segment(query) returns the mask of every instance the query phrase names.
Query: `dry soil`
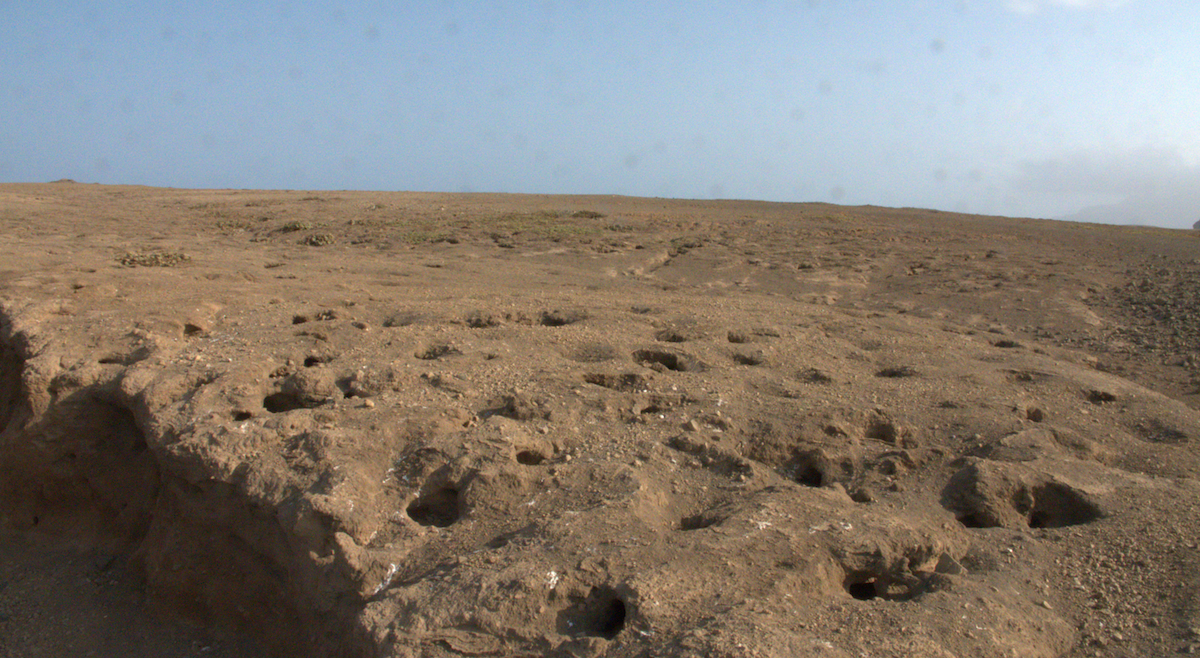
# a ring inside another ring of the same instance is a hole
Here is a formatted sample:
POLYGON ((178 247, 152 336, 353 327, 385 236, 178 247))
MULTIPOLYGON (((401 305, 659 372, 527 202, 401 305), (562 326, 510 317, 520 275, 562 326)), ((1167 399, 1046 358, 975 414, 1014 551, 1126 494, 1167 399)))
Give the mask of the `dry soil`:
POLYGON ((729 657, 1153 656, 1200 652, 1200 395, 1200 233, 864 207, 595 197, 155 189, 63 183, 0 187, 0 656, 716 656, 729 657))

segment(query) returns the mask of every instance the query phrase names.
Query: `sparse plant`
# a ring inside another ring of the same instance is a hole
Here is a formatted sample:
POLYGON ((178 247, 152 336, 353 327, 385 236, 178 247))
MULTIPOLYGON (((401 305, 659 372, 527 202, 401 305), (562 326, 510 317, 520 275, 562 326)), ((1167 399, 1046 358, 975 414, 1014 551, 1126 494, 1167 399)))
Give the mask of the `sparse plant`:
POLYGON ((311 222, 298 220, 294 220, 284 224, 279 230, 282 233, 289 233, 314 229, 314 226, 311 222))
POLYGON ((191 260, 191 257, 181 252, 128 252, 117 257, 117 262, 126 267, 172 267, 191 260))
POLYGON ((216 224, 217 229, 225 233, 248 230, 252 227, 250 221, 239 219, 220 219, 216 224))

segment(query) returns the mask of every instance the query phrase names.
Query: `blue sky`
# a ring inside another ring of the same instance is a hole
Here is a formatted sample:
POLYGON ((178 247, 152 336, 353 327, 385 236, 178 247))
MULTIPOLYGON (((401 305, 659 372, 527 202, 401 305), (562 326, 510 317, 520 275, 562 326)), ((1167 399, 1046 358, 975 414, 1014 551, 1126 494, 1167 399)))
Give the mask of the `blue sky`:
POLYGON ((1200 5, 1192 0, 829 0, 714 2, 305 2, 0 2, 0 181, 73 180, 186 187, 603 193, 694 198, 741 198, 925 207, 981 213, 1188 226, 1200 216, 1200 5))

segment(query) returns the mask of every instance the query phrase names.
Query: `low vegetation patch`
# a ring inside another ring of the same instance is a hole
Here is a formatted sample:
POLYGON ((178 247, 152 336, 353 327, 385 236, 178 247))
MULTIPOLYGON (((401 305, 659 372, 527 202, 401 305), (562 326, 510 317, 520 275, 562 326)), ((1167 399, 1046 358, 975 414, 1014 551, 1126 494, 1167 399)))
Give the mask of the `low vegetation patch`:
POLYGON ((181 252, 128 252, 117 257, 117 261, 122 265, 128 267, 172 267, 191 260, 190 256, 181 252))

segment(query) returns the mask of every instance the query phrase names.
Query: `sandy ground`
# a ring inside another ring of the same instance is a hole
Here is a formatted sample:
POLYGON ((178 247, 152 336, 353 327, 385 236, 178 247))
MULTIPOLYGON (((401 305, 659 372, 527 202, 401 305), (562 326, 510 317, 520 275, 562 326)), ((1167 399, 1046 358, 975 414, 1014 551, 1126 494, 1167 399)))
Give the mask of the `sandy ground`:
POLYGON ((1199 455, 1200 232, 1100 226, 863 207, 621 198, 342 192, 204 191, 60 184, 0 186, 0 474, 0 655, 697 656, 1142 656, 1200 652, 1199 455))

